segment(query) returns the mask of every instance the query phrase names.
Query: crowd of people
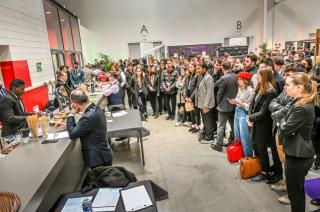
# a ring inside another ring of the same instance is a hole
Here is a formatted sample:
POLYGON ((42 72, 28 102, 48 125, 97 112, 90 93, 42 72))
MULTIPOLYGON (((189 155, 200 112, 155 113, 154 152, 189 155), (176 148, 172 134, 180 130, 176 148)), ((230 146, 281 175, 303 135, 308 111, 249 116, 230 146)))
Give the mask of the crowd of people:
POLYGON ((139 109, 142 120, 148 121, 148 114, 152 114, 154 119, 166 114, 165 120, 177 120, 176 126, 189 126, 189 133, 198 133, 200 143, 209 144, 214 151, 222 152, 223 148, 231 144, 233 140, 240 139, 245 157, 258 157, 262 168, 260 173, 251 179, 254 182, 264 181, 270 184, 272 189, 276 191, 286 191, 287 195, 280 197, 279 202, 286 204, 291 204, 292 211, 305 211, 304 179, 312 165, 315 170, 320 169, 320 116, 319 101, 320 63, 313 64, 310 56, 301 51, 284 51, 280 54, 261 54, 257 55, 253 53, 239 57, 235 57, 227 55, 221 58, 212 58, 208 55, 176 58, 172 57, 162 60, 152 59, 147 62, 145 59, 131 59, 121 60, 113 65, 110 72, 105 73, 103 61, 91 65, 87 64, 82 71, 77 63, 70 72, 67 67, 61 67, 57 74, 57 89, 63 88, 56 93, 62 93, 60 100, 64 104, 68 104, 68 96, 71 90, 83 84, 87 84, 91 81, 109 81, 110 87, 103 91, 108 98, 108 105, 113 106, 117 109, 132 108, 139 109), (147 105, 150 101, 152 113, 148 112, 147 105), (231 129, 227 132, 227 122, 231 129))

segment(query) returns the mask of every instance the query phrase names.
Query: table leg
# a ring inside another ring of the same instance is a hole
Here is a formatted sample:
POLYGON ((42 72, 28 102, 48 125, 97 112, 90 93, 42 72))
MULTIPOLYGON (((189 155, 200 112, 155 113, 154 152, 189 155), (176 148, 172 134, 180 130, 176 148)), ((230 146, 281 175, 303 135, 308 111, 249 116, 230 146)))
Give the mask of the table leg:
POLYGON ((139 132, 140 137, 138 138, 140 141, 141 151, 142 157, 142 161, 144 167, 145 165, 144 150, 143 146, 142 133, 140 129, 139 132))

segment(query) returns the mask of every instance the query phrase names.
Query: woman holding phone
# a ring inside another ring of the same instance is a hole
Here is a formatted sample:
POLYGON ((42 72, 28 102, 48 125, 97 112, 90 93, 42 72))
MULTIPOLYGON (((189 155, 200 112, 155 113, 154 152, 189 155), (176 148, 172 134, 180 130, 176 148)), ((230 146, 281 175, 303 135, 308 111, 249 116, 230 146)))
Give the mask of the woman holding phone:
POLYGON ((315 153, 312 141, 312 132, 315 116, 314 107, 319 104, 317 89, 317 85, 315 81, 310 80, 306 73, 298 73, 288 77, 286 80, 285 90, 287 95, 294 99, 294 103, 286 115, 285 121, 280 124, 280 136, 283 142, 283 147, 285 154, 285 172, 288 194, 291 204, 291 208, 293 212, 305 212, 305 198, 304 185, 305 177, 312 165, 315 153))
POLYGON ((252 77, 250 73, 246 72, 241 72, 237 74, 238 80, 238 91, 237 95, 235 99, 229 99, 229 103, 235 105, 236 105, 234 121, 234 138, 240 138, 244 152, 244 156, 247 157, 252 157, 253 153, 252 148, 252 146, 250 142, 250 134, 249 129, 246 118, 247 118, 248 112, 254 93, 254 91, 250 84, 251 78, 252 77))

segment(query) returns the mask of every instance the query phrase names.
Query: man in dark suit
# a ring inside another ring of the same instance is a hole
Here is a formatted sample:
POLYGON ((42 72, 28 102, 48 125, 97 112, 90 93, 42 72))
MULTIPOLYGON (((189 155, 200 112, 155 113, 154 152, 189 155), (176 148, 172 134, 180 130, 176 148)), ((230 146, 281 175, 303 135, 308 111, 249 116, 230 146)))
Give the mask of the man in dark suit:
POLYGON ((212 149, 222 152, 223 141, 225 134, 226 124, 228 120, 231 127, 233 133, 233 125, 235 106, 229 103, 227 99, 233 99, 236 97, 238 90, 237 80, 237 76, 231 71, 231 62, 225 61, 222 65, 222 69, 224 74, 216 83, 214 87, 218 89, 217 96, 217 103, 218 117, 217 136, 216 143, 211 144, 212 149))
POLYGON ((104 112, 98 107, 94 104, 89 102, 88 96, 81 89, 77 89, 72 92, 70 96, 71 102, 71 112, 67 119, 67 124, 59 123, 55 126, 60 127, 66 126, 70 138, 73 139, 80 138, 82 146, 82 151, 84 163, 87 167, 94 168, 100 166, 112 166, 112 154, 106 138, 107 133, 106 118, 104 112), (74 114, 82 112, 82 115, 78 123, 75 122, 74 114))
POLYGON ((25 108, 23 102, 20 97, 24 94, 25 90, 25 82, 22 80, 18 79, 14 79, 10 84, 10 91, 4 96, 2 98, 0 106, 1 119, 3 123, 3 126, 1 136, 4 137, 16 134, 19 130, 23 128, 27 128, 27 124, 25 108))
POLYGON ((84 83, 84 72, 83 70, 79 68, 79 63, 77 62, 75 62, 73 66, 73 68, 71 72, 69 78, 70 76, 70 81, 72 86, 75 88, 79 87, 80 84, 84 83))

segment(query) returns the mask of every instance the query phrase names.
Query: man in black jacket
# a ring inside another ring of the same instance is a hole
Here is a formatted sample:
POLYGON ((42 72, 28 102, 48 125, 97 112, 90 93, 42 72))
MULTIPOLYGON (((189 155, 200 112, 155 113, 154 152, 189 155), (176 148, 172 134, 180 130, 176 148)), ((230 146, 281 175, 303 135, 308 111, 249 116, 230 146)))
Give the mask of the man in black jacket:
POLYGON ((238 90, 237 77, 231 70, 231 63, 227 61, 222 63, 222 68, 224 75, 216 82, 215 86, 218 90, 217 97, 218 122, 217 131, 217 136, 216 143, 211 144, 212 149, 221 152, 223 147, 223 141, 225 134, 226 125, 228 120, 231 127, 233 133, 233 125, 235 106, 229 103, 227 99, 233 99, 236 97, 238 90))
POLYGON ((23 102, 20 97, 24 94, 25 90, 25 82, 22 80, 18 79, 14 79, 10 84, 10 91, 3 97, 2 98, 0 106, 1 118, 3 125, 1 136, 4 137, 8 136, 13 135, 19 132, 20 129, 28 127, 27 126, 27 122, 26 117, 27 113, 25 112, 25 108, 23 102))
MULTIPOLYGON (((94 104, 89 102, 88 96, 80 89, 77 89, 72 92, 70 96, 72 104, 71 107, 72 107, 71 112, 67 119, 67 125, 66 125, 69 136, 72 139, 80 138, 82 146, 82 151, 84 163, 87 167, 94 168, 100 166, 112 166, 112 154, 106 138, 107 133, 106 118, 104 112, 98 107, 94 104), (75 121, 74 114, 82 112, 82 116, 77 124, 75 121)), ((65 126, 65 123, 58 123, 57 127, 65 126)))

